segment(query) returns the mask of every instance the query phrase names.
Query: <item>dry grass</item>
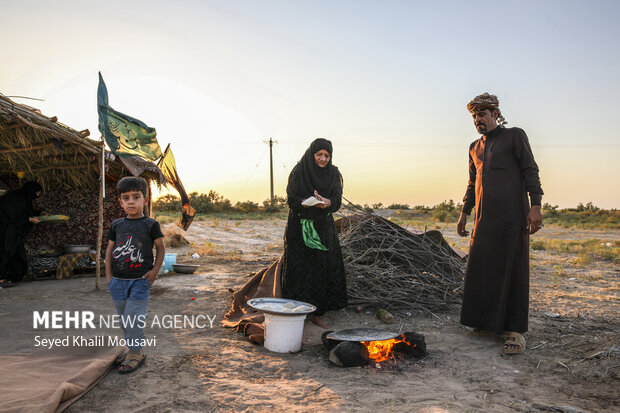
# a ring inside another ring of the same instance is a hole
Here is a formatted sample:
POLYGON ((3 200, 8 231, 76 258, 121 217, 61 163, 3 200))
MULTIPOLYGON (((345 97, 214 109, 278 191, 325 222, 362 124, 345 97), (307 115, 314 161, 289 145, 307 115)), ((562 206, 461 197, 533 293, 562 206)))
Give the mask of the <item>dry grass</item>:
POLYGON ((264 251, 268 252, 272 251, 276 251, 283 250, 283 246, 282 243, 278 242, 274 242, 267 245, 264 249, 264 251))
POLYGON ((620 241, 613 241, 597 239, 583 240, 584 241, 541 238, 531 242, 531 249, 537 251, 545 251, 555 253, 564 253, 577 255, 575 264, 580 265, 586 265, 592 262, 601 260, 614 262, 620 264, 620 241))
POLYGON ((223 250, 222 246, 207 241, 202 245, 198 245, 192 242, 190 245, 195 252, 201 255, 206 256, 211 256, 221 254, 223 250))
POLYGON ((224 258, 225 260, 230 261, 239 261, 243 259, 242 254, 237 251, 229 251, 224 258))
POLYGON ((572 263, 578 266, 586 266, 592 263, 592 257, 584 253, 579 253, 576 258, 572 260, 572 263))

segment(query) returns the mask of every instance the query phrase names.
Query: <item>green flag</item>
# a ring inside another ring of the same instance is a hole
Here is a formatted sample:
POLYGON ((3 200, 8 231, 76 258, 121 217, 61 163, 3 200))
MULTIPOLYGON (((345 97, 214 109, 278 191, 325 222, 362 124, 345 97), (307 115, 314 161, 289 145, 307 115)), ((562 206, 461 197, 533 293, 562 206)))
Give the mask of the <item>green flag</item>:
POLYGON ((149 160, 154 161, 162 156, 162 152, 159 144, 156 138, 156 129, 148 126, 139 120, 116 111, 108 105, 108 97, 107 88, 99 71, 98 102, 99 124, 99 129, 112 152, 122 157, 139 156, 149 160))
POLYGON ((179 193, 182 205, 181 218, 177 225, 184 230, 188 229, 194 217, 195 213, 194 208, 190 206, 190 201, 183 185, 181 182, 177 171, 175 159, 170 147, 169 143, 164 152, 164 154, 158 163, 158 166, 166 179, 179 193))

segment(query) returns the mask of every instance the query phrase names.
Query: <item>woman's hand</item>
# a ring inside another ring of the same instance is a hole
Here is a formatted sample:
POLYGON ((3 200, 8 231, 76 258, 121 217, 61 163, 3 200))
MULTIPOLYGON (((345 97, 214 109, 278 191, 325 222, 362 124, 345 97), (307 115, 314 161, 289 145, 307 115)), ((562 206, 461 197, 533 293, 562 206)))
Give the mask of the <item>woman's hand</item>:
POLYGON ((315 189, 314 194, 315 198, 325 203, 314 205, 317 207, 322 209, 329 208, 331 205, 331 200, 330 200, 319 195, 317 191, 315 189))

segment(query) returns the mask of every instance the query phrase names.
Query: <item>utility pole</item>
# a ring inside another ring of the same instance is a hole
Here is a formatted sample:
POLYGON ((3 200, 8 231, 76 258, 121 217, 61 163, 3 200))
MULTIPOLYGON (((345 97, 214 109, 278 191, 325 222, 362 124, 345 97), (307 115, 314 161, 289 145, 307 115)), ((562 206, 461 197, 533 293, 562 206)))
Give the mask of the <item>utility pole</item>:
POLYGON ((272 148, 274 143, 279 143, 271 138, 269 138, 269 140, 263 142, 269 144, 270 160, 270 199, 273 204, 274 200, 274 189, 273 170, 273 153, 272 148))

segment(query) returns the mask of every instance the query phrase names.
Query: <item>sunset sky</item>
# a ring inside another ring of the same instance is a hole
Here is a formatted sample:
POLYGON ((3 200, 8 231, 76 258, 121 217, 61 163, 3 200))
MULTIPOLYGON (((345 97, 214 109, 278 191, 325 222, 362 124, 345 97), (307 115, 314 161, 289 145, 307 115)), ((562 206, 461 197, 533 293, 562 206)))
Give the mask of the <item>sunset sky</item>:
POLYGON ((620 135, 616 121, 620 115, 620 1, 260 1, 73 1, 0 1, 0 37, 3 43, 0 64, 0 94, 45 99, 41 102, 15 98, 76 129, 89 129, 93 138, 98 138, 96 100, 99 70, 107 83, 110 106, 156 128, 162 149, 170 142, 186 190, 204 192, 212 189, 234 201, 261 201, 269 197, 269 153, 265 141, 271 137, 279 142, 274 148, 275 193, 284 196, 288 174, 314 137, 330 138, 334 145, 333 160, 344 176, 345 197, 356 203, 400 203, 433 205, 447 199, 461 200, 467 181, 467 152, 469 144, 478 137, 465 106, 472 97, 485 91, 497 94, 508 126, 519 126, 527 132, 541 171, 544 201, 566 207, 589 201, 603 208, 620 208, 620 135))

